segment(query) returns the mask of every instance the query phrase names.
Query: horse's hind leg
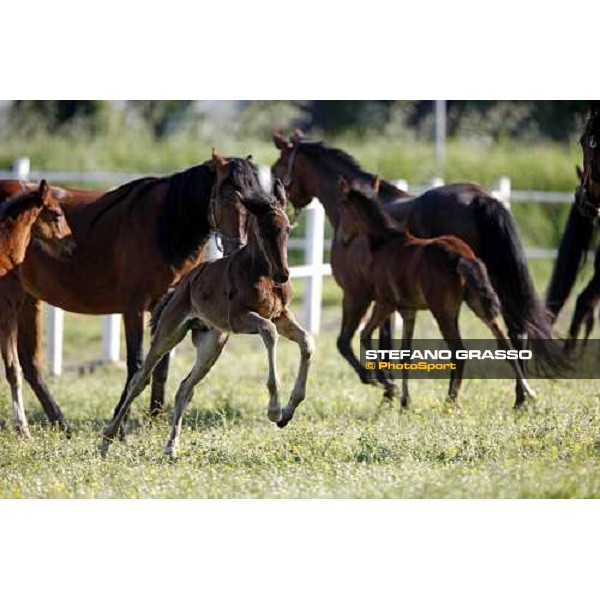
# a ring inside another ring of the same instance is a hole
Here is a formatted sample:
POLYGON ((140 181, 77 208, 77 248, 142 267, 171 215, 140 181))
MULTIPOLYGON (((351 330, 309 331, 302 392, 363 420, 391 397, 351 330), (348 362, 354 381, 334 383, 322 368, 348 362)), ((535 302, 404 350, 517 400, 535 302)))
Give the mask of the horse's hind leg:
MULTIPOLYGON (((460 333, 458 322, 459 310, 445 310, 432 307, 430 302, 431 310, 440 328, 442 334, 454 357, 459 350, 465 350, 460 333)), ((462 382, 465 365, 465 359, 454 358, 456 367, 451 373, 448 394, 448 400, 453 404, 457 404, 458 400, 458 396, 462 382)))
POLYGON ((569 336, 566 347, 570 351, 574 350, 582 323, 586 322, 586 341, 590 334, 593 323, 593 316, 595 308, 600 301, 600 274, 596 274, 577 298, 575 311, 569 329, 569 336))
MULTIPOLYGON (((139 370, 143 363, 143 328, 144 324, 143 319, 143 311, 136 308, 124 312, 123 316, 126 340, 127 362, 127 379, 125 385, 118 403, 113 414, 113 420, 115 420, 126 400, 129 387, 133 377, 139 370)), ((120 420, 120 436, 123 438, 125 434, 125 426, 128 414, 124 413, 120 420)))
POLYGON ((305 399, 308 372, 312 355, 314 351, 314 341, 311 334, 301 328, 295 320, 292 314, 286 309, 280 318, 275 321, 276 329, 281 335, 294 342, 300 347, 300 363, 298 373, 296 379, 288 404, 283 411, 281 419, 276 424, 282 428, 286 426, 293 417, 296 409, 301 402, 305 399))
MULTIPOLYGON (((509 330, 509 334, 508 337, 511 342, 513 347, 518 350, 527 350, 527 334, 523 332, 517 332, 509 330)), ((515 389, 516 405, 520 405, 525 401, 526 393, 525 389, 520 379, 518 377, 515 382, 515 389)), ((527 374, 527 364, 525 360, 517 359, 523 376, 525 378, 527 374)))
MULTIPOLYGON (((403 310, 401 313, 403 321, 402 338, 402 350, 411 350, 416 320, 416 311, 403 310)), ((402 370, 402 384, 401 407, 404 408, 408 408, 410 402, 410 398, 408 384, 410 370, 402 370)))
MULTIPOLYGON (((361 340, 367 350, 372 350, 372 334, 376 328, 380 326, 395 309, 395 307, 378 302, 376 302, 368 321, 361 333, 361 340)), ((397 389, 395 383, 386 375, 385 371, 377 369, 376 374, 377 379, 381 385, 385 388, 384 400, 392 400, 397 397, 397 389)))
POLYGON ((207 330, 193 330, 193 343, 196 347, 196 361, 191 371, 180 385, 176 395, 172 426, 166 451, 169 458, 173 459, 177 458, 177 450, 181 434, 182 421, 185 410, 192 398, 194 388, 208 373, 220 355, 228 338, 228 334, 214 329, 207 330))
MULTIPOLYGON (((515 350, 508 336, 503 332, 497 319, 494 319, 486 323, 498 341, 498 348, 505 350, 515 350)), ((521 369, 519 362, 515 359, 510 359, 506 358, 515 373, 517 382, 523 389, 525 393, 532 398, 535 399, 535 394, 529 385, 521 369)), ((522 399, 520 403, 518 395, 514 408, 518 408, 522 405, 523 401, 522 399)))
POLYGON ((5 366, 6 376, 11 389, 13 412, 15 425, 18 433, 24 437, 29 438, 30 434, 24 408, 22 384, 21 370, 18 358, 16 320, 15 318, 15 324, 3 328, 0 334, 0 349, 5 366))
POLYGON ((177 317, 177 307, 169 314, 169 307, 167 307, 161 318, 154 336, 147 356, 141 368, 131 379, 126 392, 125 398, 120 401, 112 420, 103 431, 103 440, 101 446, 101 454, 105 456, 112 441, 122 428, 123 422, 128 415, 130 406, 134 399, 139 396, 149 383, 154 369, 161 359, 165 355, 183 339, 188 331, 187 314, 183 317, 177 317))
POLYGON ((25 379, 31 387, 42 406, 50 422, 55 423, 69 436, 71 432, 70 427, 59 406, 53 398, 44 381, 41 373, 42 357, 42 302, 26 294, 18 316, 18 329, 17 342, 19 358, 25 379))
POLYGON ((362 366, 353 351, 352 346, 352 339, 357 329, 369 306, 370 300, 367 298, 355 296, 351 296, 348 292, 344 292, 343 303, 343 310, 341 330, 337 340, 337 348, 342 355, 350 364, 359 376, 363 383, 373 383, 368 377, 367 372, 362 366))
POLYGON ((154 370, 152 378, 152 384, 150 404, 150 416, 153 417, 157 416, 163 410, 165 399, 165 391, 169 368, 170 358, 170 352, 163 357, 154 370))

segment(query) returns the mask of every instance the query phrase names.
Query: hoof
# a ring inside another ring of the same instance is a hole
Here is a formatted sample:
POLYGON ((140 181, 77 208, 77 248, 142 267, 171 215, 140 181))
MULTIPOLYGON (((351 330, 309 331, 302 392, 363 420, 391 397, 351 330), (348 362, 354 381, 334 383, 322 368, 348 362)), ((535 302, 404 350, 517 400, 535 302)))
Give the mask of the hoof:
POLYGON ((25 440, 31 440, 32 438, 31 434, 28 428, 17 428, 17 432, 20 437, 25 440))
POLYGON ((101 441, 99 445, 99 451, 102 458, 106 458, 108 451, 113 440, 113 437, 107 432, 103 432, 101 441))
POLYGON ((174 462, 178 460, 178 454, 177 450, 174 445, 169 444, 166 449, 165 453, 168 460, 172 462, 174 462))
POLYGON ((409 396, 402 396, 400 400, 400 403, 401 409, 405 409, 405 410, 409 409, 411 401, 409 396))
POLYGON ((286 427, 291 420, 293 416, 285 417, 287 416, 282 416, 282 418, 275 424, 281 429, 282 429, 286 427))
POLYGON ((279 424, 280 420, 281 422, 283 418, 283 413, 281 408, 276 408, 278 409, 269 409, 267 414, 270 421, 279 424))

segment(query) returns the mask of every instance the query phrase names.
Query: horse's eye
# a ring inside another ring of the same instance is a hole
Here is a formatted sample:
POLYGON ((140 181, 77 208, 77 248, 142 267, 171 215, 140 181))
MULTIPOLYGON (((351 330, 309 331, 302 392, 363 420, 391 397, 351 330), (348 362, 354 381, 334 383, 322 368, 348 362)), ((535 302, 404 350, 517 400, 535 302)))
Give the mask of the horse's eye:
POLYGON ((594 137, 591 137, 590 139, 589 146, 591 149, 595 149, 597 145, 597 143, 594 137))

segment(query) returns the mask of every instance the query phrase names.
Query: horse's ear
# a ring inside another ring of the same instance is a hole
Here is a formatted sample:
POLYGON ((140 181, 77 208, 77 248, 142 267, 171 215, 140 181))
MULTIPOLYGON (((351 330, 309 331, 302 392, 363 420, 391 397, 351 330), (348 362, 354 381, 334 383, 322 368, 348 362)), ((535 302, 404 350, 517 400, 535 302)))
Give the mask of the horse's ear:
POLYGON ((253 163, 253 155, 251 154, 249 154, 246 158, 247 161, 251 163, 253 163))
POLYGON ((375 198, 379 195, 381 180, 381 178, 377 175, 375 178, 373 185, 373 190, 375 198))
POLYGON ((582 168, 578 165, 575 166, 577 176, 580 181, 583 179, 583 172, 582 168))
POLYGON ((40 182, 38 190, 38 205, 41 206, 44 204, 47 197, 50 191, 49 186, 44 178, 40 182))
POLYGON ((287 202, 287 198, 285 188, 281 180, 277 178, 274 184, 274 195, 277 201, 278 201, 282 208, 285 208, 287 202))
POLYGON ((229 161, 224 157, 218 153, 217 153, 215 149, 213 147, 212 152, 212 160, 215 166, 217 167, 221 166, 222 167, 227 165, 229 161))
POLYGON ((344 196, 347 196, 350 192, 352 188, 351 187, 351 186, 345 177, 341 176, 340 176, 338 184, 340 190, 344 196))
POLYGON ((214 148, 212 150, 212 161, 217 173, 217 180, 218 184, 223 181, 229 172, 229 160, 216 152, 214 148))
POLYGON ((284 138, 284 137, 280 131, 273 132, 273 141, 275 145, 278 149, 282 151, 289 150, 293 148, 293 144, 284 138))
POLYGON ((305 139, 306 136, 302 130, 298 128, 295 128, 291 138, 292 143, 293 142, 299 142, 305 139))

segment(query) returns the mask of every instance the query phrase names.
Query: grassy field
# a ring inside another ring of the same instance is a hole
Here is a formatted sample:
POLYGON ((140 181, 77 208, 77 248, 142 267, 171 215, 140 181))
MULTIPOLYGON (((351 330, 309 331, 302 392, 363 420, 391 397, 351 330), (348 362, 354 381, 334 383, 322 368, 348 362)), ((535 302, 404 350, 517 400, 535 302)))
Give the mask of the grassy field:
MULTIPOLYGON (((180 460, 172 465, 163 455, 170 423, 166 414, 152 425, 145 416, 147 393, 135 403, 128 444, 115 443, 106 461, 97 452, 100 429, 112 413, 125 376, 122 367, 100 367, 90 374, 71 367, 64 376, 50 383, 75 430, 69 441, 47 426, 38 405, 28 390, 26 399, 34 440, 20 440, 11 429, 0 431, 0 497, 104 498, 171 497, 545 497, 600 497, 600 407, 597 381, 533 381, 539 399, 535 405, 516 415, 512 409, 514 385, 509 381, 466 381, 462 393, 460 415, 444 407, 446 382, 412 382, 413 408, 402 415, 397 408, 380 407, 380 391, 360 384, 334 347, 339 318, 339 292, 329 279, 325 291, 324 332, 317 337, 317 352, 309 382, 309 395, 286 430, 280 430, 266 420, 266 355, 258 338, 248 336, 233 337, 217 365, 198 390, 185 420, 180 460)), ((100 328, 97 318, 67 315, 66 361, 71 366, 99 354, 100 328)), ((289 393, 298 361, 297 349, 283 339, 277 349, 284 392, 289 393)), ((189 340, 178 349, 169 380, 169 400, 191 364, 192 352, 189 340)), ((482 330, 466 309, 461 317, 464 335, 476 336, 482 330)), ((10 422, 8 387, 1 385, 0 417, 10 422)), ((428 315, 421 315, 417 335, 435 335, 435 327, 428 315)), ((534 263, 534 271, 541 290, 545 285, 550 264, 534 263)), ((301 314, 299 293, 295 311, 301 314)))

